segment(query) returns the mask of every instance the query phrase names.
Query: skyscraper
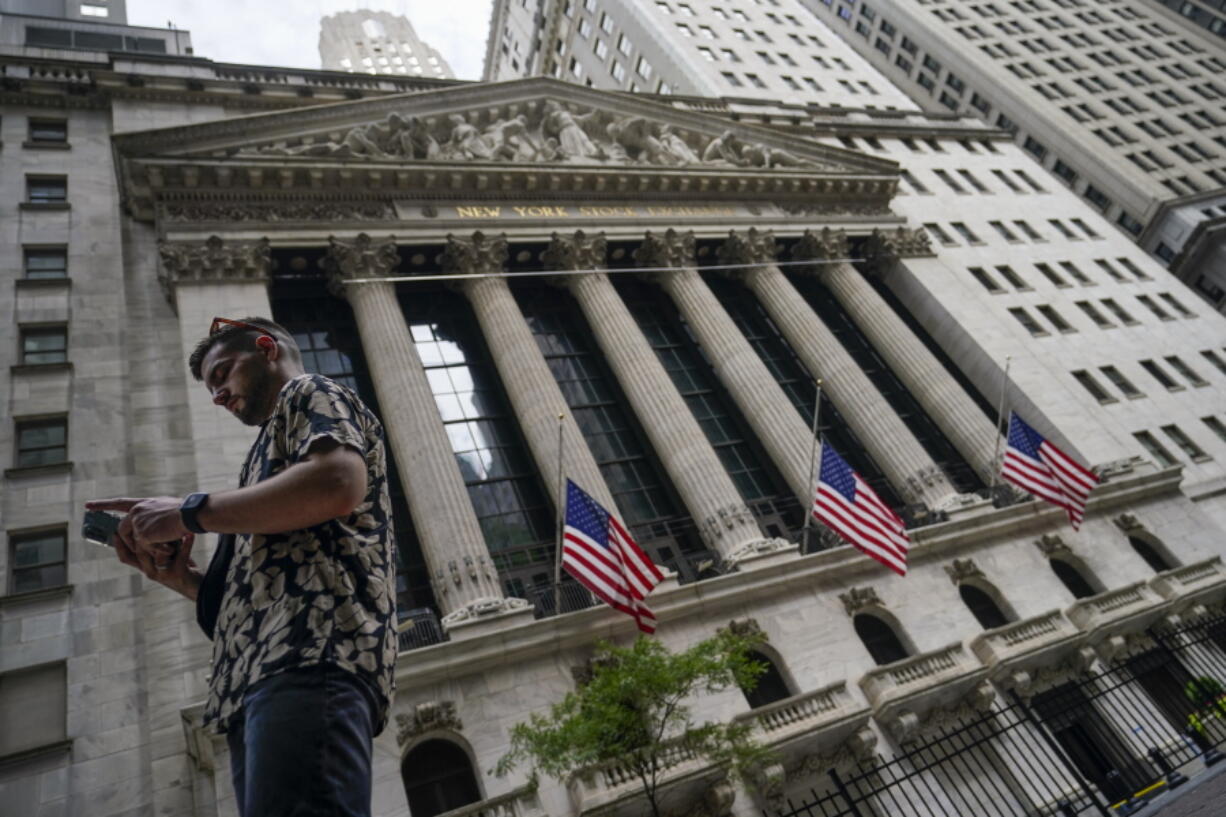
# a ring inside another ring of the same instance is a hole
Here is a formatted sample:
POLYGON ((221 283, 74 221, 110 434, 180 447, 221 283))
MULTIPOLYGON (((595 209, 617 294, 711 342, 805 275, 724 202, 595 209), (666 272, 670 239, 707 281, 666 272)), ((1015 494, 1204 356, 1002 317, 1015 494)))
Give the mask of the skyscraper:
POLYGON ((358 10, 338 12, 322 18, 319 47, 323 69, 360 73, 401 75, 445 79, 454 79, 454 73, 442 54, 419 38, 409 20, 403 16, 381 11, 358 10))

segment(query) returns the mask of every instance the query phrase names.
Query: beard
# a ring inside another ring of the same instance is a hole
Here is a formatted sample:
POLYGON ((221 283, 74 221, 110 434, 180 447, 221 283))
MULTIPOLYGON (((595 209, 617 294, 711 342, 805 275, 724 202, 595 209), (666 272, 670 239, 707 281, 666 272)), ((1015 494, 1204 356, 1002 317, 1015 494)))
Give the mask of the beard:
POLYGON ((262 424, 268 417, 269 404, 274 396, 274 377, 268 371, 261 371, 256 374, 248 385, 247 394, 243 401, 241 408, 236 412, 236 417, 244 424, 250 426, 257 426, 262 424))

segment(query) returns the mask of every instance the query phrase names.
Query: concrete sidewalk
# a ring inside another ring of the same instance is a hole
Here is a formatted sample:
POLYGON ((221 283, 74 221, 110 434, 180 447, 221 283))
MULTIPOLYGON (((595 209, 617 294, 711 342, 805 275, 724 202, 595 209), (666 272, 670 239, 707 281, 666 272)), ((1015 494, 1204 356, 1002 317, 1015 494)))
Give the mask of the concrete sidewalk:
POLYGON ((1155 799, 1151 804, 1133 813, 1133 817, 1223 817, 1226 813, 1226 762, 1222 762, 1190 779, 1188 783, 1155 799))

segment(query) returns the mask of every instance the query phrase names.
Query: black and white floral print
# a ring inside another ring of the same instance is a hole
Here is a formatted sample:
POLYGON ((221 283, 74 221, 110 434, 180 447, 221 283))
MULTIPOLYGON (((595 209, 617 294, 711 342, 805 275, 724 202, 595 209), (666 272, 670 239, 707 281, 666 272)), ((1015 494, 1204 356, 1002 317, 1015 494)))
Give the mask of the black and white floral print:
POLYGON ((393 533, 387 482, 385 443, 381 423, 351 390, 320 375, 307 374, 289 380, 280 391, 272 417, 264 423, 241 471, 240 486, 249 486, 269 478, 305 459, 316 441, 327 437, 362 454, 367 466, 368 485, 366 497, 349 515, 306 529, 279 534, 237 535, 213 642, 213 668, 204 720, 223 734, 241 708, 244 692, 257 681, 284 670, 327 663, 354 673, 368 683, 380 709, 375 714, 376 734, 384 728, 391 699, 396 653, 393 533))

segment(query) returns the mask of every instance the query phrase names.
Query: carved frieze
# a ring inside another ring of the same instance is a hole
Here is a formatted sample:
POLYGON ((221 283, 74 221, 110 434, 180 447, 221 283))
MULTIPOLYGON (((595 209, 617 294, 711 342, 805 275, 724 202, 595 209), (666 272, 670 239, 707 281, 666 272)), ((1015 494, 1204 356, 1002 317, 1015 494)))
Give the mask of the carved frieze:
POLYGON ((727 628, 730 633, 737 636, 745 638, 765 636, 758 622, 755 618, 750 617, 744 619, 734 620, 730 621, 727 628))
POLYGON ((163 205, 162 215, 168 222, 245 222, 252 221, 275 222, 335 222, 392 220, 396 218, 392 204, 381 202, 283 202, 265 203, 243 202, 210 202, 188 203, 175 202, 163 205))
POLYGON ((848 592, 839 594, 839 598, 849 616, 853 616, 867 609, 875 607, 885 607, 874 587, 867 587, 853 587, 848 592))
POLYGON ((398 728, 397 735, 398 743, 402 746, 414 738, 427 732, 439 729, 462 730, 463 726, 453 701, 445 700, 418 704, 411 714, 398 713, 395 717, 398 728))
POLYGON ((477 230, 468 239, 450 234, 446 237, 447 244, 441 258, 443 269, 449 272, 465 274, 499 272, 504 269, 508 258, 508 244, 505 234, 493 235, 488 236, 477 230))
POLYGON ((821 231, 806 230, 799 241, 792 248, 792 257, 797 260, 823 260, 846 259, 850 256, 847 235, 844 230, 832 230, 828 227, 824 227, 821 231))
POLYGON ((160 242, 159 248, 162 264, 159 274, 159 282, 168 300, 174 305, 173 290, 176 285, 186 282, 219 282, 268 281, 271 268, 271 250, 267 238, 256 241, 227 241, 215 235, 202 242, 160 242))
POLYGON ((870 268, 878 274, 884 274, 899 258, 926 257, 935 255, 931 247, 931 238, 925 230, 900 227, 889 232, 876 229, 871 233, 864 246, 864 257, 870 268))
POLYGON ((1145 525, 1134 515, 1129 513, 1123 513, 1113 519, 1113 521, 1120 530, 1130 535, 1146 531, 1145 525))
POLYGON ((868 202, 858 203, 843 201, 825 202, 782 203, 778 205, 782 211, 790 215, 801 216, 875 216, 892 215, 886 203, 868 202))
POLYGON ((543 262, 549 267, 561 270, 581 270, 604 269, 607 264, 607 243, 604 233, 588 234, 581 230, 567 235, 553 233, 551 242, 542 257, 543 262))
POLYGON ((778 246, 772 231, 760 231, 754 228, 744 231, 730 231, 728 239, 719 247, 718 258, 722 264, 773 264, 777 260, 778 246))
POLYGON ((663 233, 647 232, 642 243, 633 253, 633 257, 639 266, 651 268, 674 268, 693 267, 695 263, 695 236, 691 230, 683 233, 670 228, 663 233))
POLYGON ((1045 557, 1050 558, 1063 555, 1071 555, 1072 551, 1059 535, 1055 534, 1045 534, 1035 541, 1035 545, 1045 557))
POLYGON ((981 579, 985 576, 982 571, 976 564, 973 559, 968 558, 966 559, 954 559, 951 563, 944 566, 944 569, 954 585, 958 585, 968 579, 977 578, 981 579))

